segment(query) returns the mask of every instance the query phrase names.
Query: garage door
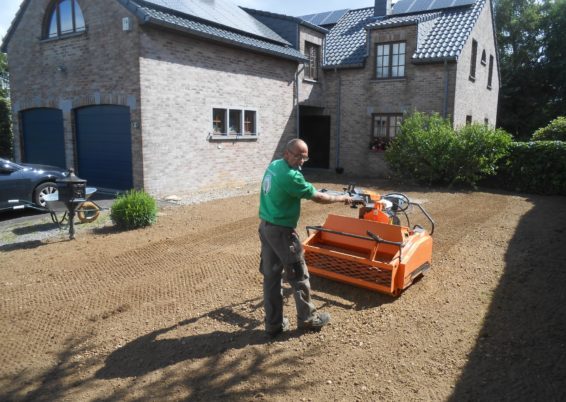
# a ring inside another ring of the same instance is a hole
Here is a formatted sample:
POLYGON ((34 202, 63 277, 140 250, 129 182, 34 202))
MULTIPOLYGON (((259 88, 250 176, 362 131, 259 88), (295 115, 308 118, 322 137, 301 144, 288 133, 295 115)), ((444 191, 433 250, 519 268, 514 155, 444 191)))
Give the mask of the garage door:
POLYGON ((128 107, 112 105, 99 105, 77 109, 75 113, 76 121, 78 176, 87 180, 87 185, 102 188, 121 190, 133 188, 130 122, 130 113, 128 107))
POLYGON ((23 161, 29 163, 43 164, 57 166, 64 168, 66 167, 65 159, 64 142, 63 115, 61 109, 41 108, 25 110, 21 113, 22 121, 23 143, 23 161))

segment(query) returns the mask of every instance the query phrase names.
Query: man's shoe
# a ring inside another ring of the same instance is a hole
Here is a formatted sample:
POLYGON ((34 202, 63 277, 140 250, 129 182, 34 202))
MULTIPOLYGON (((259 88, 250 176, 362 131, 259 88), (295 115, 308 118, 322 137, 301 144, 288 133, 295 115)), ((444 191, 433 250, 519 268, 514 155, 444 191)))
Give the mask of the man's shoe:
POLYGON ((281 326, 277 328, 269 330, 266 331, 269 336, 271 337, 275 337, 281 333, 285 331, 288 331, 290 328, 289 320, 287 318, 283 318, 281 326))
POLYGON ((298 326, 299 329, 313 331, 319 331, 326 325, 330 322, 330 314, 323 312, 317 312, 311 318, 306 321, 299 321, 298 326))

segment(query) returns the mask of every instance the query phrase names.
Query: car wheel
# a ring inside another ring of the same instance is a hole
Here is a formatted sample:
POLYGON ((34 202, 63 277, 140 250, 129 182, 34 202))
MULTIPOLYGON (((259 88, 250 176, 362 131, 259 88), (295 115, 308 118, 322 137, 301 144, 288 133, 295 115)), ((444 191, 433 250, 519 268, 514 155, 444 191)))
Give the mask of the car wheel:
POLYGON ((47 203, 44 198, 47 195, 53 193, 57 191, 57 187, 55 183, 51 182, 46 182, 37 186, 34 192, 34 203, 39 206, 45 208, 47 207, 47 203))

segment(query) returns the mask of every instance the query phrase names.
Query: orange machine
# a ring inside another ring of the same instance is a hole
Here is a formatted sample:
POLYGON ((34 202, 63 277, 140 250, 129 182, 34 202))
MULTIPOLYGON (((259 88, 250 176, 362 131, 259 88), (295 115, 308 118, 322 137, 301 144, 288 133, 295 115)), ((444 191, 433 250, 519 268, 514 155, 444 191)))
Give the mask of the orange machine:
POLYGON ((432 255, 432 234, 434 230, 434 222, 422 206, 409 200, 407 196, 401 193, 393 193, 382 196, 373 192, 362 192, 351 185, 346 190, 354 199, 353 207, 361 206, 358 218, 330 214, 322 226, 307 226, 308 237, 304 243, 305 259, 311 274, 375 291, 397 296, 430 268, 432 255), (407 212, 410 207, 418 208, 430 222, 431 228, 430 233, 419 225, 414 225, 411 229, 407 212), (401 226, 399 215, 405 215, 407 226, 401 226))

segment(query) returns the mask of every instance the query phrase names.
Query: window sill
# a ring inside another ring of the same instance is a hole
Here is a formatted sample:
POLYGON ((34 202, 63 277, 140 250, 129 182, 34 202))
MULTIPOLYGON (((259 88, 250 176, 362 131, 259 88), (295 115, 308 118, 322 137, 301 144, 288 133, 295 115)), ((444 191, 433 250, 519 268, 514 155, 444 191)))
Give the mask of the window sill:
POLYGON ((208 141, 215 142, 230 141, 228 142, 241 141, 257 141, 259 134, 233 135, 235 134, 210 134, 209 132, 208 138, 207 136, 208 141))
POLYGON ((476 80, 475 76, 471 76, 470 74, 469 79, 471 82, 475 82, 476 80))
POLYGON ((319 81, 317 80, 307 78, 303 78, 303 80, 302 81, 306 83, 315 84, 319 84, 319 81))
POLYGON ((86 29, 83 31, 66 34, 60 36, 49 38, 42 38, 39 43, 46 43, 72 38, 73 38, 88 34, 86 29))
POLYGON ((370 79, 369 83, 375 83, 390 82, 405 81, 407 77, 405 76, 401 77, 383 78, 375 78, 370 79))

